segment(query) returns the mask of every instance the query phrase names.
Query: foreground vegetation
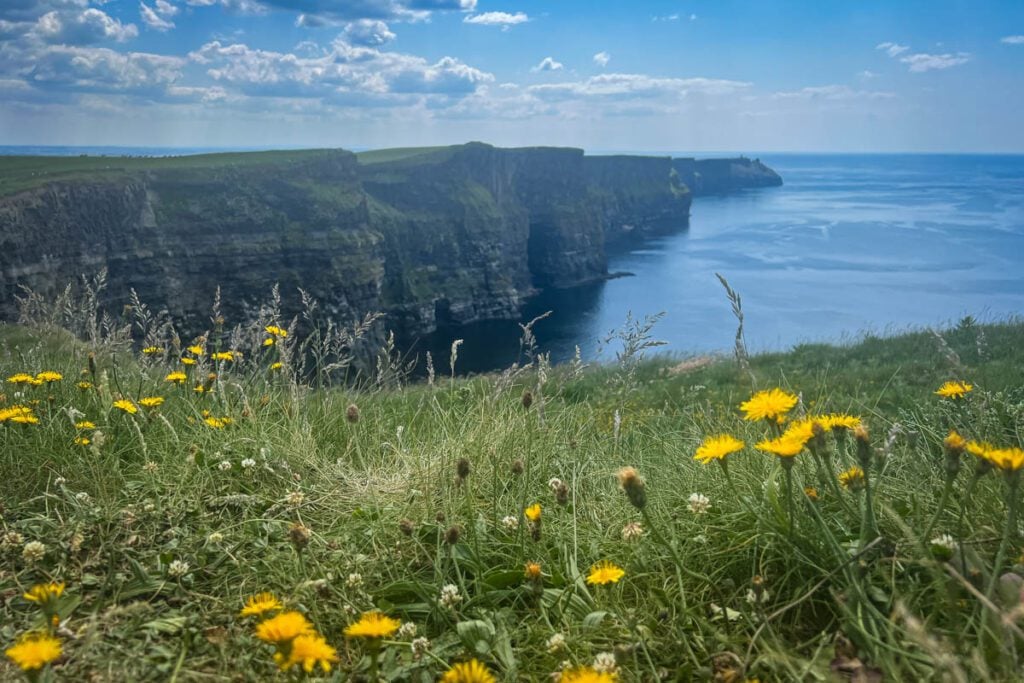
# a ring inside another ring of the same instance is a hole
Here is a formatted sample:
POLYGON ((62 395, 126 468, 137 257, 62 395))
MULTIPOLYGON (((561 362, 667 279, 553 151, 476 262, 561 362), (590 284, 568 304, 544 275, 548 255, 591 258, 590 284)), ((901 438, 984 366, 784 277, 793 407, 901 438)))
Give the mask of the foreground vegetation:
POLYGON ((250 680, 318 675, 337 680, 449 681, 544 680, 563 670, 562 681, 747 680, 1013 680, 1018 674, 1022 644, 1018 459, 1024 415, 1024 323, 962 324, 939 335, 923 332, 842 347, 804 346, 787 353, 736 359, 642 359, 651 332, 639 324, 622 330, 619 358, 608 365, 551 367, 535 354, 527 328, 523 364, 489 376, 405 382, 404 367, 386 347, 372 371, 355 378, 351 354, 361 330, 304 340, 270 306, 253 324, 227 331, 217 316, 201 339, 176 341, 170 327, 135 307, 135 346, 111 319, 72 320, 74 306, 40 307, 21 325, 0 328, 1 391, 0 643, 8 653, 0 677, 70 680, 250 680), (349 373, 345 387, 322 388, 337 370, 349 373), (748 402, 756 390, 783 390, 748 402))

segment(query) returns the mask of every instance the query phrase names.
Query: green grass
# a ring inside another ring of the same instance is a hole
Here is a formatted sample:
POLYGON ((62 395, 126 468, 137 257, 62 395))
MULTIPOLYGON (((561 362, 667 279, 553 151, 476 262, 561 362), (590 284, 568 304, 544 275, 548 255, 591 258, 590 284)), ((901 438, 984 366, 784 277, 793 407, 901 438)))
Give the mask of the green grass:
POLYGON ((439 152, 451 149, 451 147, 445 146, 436 146, 432 147, 423 147, 389 148, 359 152, 356 156, 361 164, 368 165, 411 159, 423 156, 432 156, 439 152))
MULTIPOLYGON (((1020 617, 1017 578, 1003 577, 987 605, 984 600, 1007 515, 1005 476, 987 473, 965 498, 975 459, 967 454, 944 509, 937 506, 944 481, 942 439, 953 426, 969 437, 1019 447, 1024 419, 1024 323, 965 325, 943 333, 945 352, 930 332, 867 340, 845 347, 805 345, 789 353, 755 356, 750 364, 759 389, 777 386, 799 394, 809 412, 845 411, 863 417, 875 450, 869 471, 879 538, 863 533, 864 492, 839 491, 821 479, 808 452, 795 457, 794 530, 791 534, 783 468, 751 445, 771 434, 770 426, 742 421, 737 405, 751 395, 751 377, 726 358, 703 364, 662 357, 640 363, 632 373, 615 366, 537 370, 398 387, 387 381, 318 391, 289 380, 289 346, 262 347, 258 326, 245 336, 245 361, 220 371, 211 394, 191 390, 211 368, 200 363, 187 386, 170 385, 162 377, 180 365, 107 344, 92 347, 61 332, 0 327, 0 369, 3 375, 58 370, 65 379, 39 387, 4 385, 5 405, 35 401, 39 425, 0 424, 0 480, 4 541, 0 546, 0 642, 5 648, 27 629, 42 627, 38 608, 19 597, 29 586, 52 579, 68 584, 59 606, 64 656, 51 669, 59 680, 166 681, 257 681, 277 678, 270 648, 253 637, 253 620, 237 617, 246 596, 268 589, 308 617, 338 651, 334 680, 367 680, 368 647, 341 634, 360 612, 376 608, 415 626, 431 642, 428 656, 414 660, 407 637, 384 642, 379 674, 393 681, 434 681, 453 662, 476 656, 504 681, 543 681, 565 661, 589 666, 600 653, 614 653, 621 680, 831 680, 836 666, 865 675, 880 669, 888 680, 1017 680, 1021 633, 993 618, 993 609, 1020 617), (729 458, 729 470, 694 463, 693 453, 704 436, 729 432, 749 445, 729 458), (634 509, 615 481, 622 466, 635 466, 645 480, 646 508, 634 509), (607 558, 627 572, 613 587, 586 584, 588 567, 607 558), (115 397, 165 396, 161 407, 131 417, 111 407, 115 397), (946 561, 921 535, 938 512, 935 531, 955 535, 961 547, 946 561), (960 402, 940 399, 933 390, 949 378, 971 381, 976 389, 960 402), (103 444, 74 445, 73 418, 95 421, 103 444), (534 502, 543 506, 540 539, 532 539, 521 511, 534 502), (462 599, 452 610, 438 605, 441 588, 453 583, 462 599), (45 558, 30 563, 21 554, 30 540, 46 544, 45 558), (313 532, 300 553, 290 535, 298 522, 313 532), (202 411, 235 419, 225 430, 207 427, 202 411), (522 576, 527 561, 540 562, 543 580, 535 585, 522 576), (636 521, 647 531, 639 540, 623 541, 622 528, 636 521), (689 511, 693 492, 711 499, 706 515, 689 511), (746 600, 757 576, 768 596, 761 605, 746 600), (566 483, 568 499, 560 505, 548 483, 554 477, 566 483), (458 460, 466 458, 472 471, 462 484, 455 481, 458 460), (565 636, 566 647, 551 652, 546 644, 555 633, 565 636), (176 578, 168 571, 173 561, 188 562, 188 572, 176 578), (806 485, 818 488, 817 504, 798 494, 806 485), (345 418, 349 405, 358 405, 358 421, 345 418), (85 391, 74 386, 82 376, 95 385, 85 391), (267 369, 283 352, 284 370, 267 369)), ((856 462, 853 438, 831 438, 831 477, 856 462)), ((1000 572, 1018 572, 1019 536, 1014 528, 1000 572)), ((17 672, 3 663, 0 678, 12 679, 17 672)))

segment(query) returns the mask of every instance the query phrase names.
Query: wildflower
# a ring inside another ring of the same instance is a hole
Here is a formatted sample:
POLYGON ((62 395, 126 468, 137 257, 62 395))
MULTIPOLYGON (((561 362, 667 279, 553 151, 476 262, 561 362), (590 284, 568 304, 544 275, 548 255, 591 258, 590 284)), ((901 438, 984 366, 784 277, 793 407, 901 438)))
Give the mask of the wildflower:
POLYGON ((318 664, 325 674, 331 671, 333 663, 339 661, 336 649, 327 643, 326 639, 316 632, 297 635, 291 642, 287 657, 281 652, 275 653, 274 658, 281 671, 287 671, 296 666, 300 666, 307 674, 311 674, 318 664))
POLYGON ((27 592, 22 596, 26 600, 38 604, 44 604, 52 601, 58 598, 63 594, 65 587, 64 583, 51 582, 47 584, 39 584, 35 585, 27 592))
POLYGON ((805 487, 804 492, 807 497, 812 501, 817 501, 819 497, 817 489, 813 487, 805 487))
POLYGON ((968 393, 973 391, 973 385, 962 381, 947 381, 933 393, 944 398, 956 399, 964 397, 968 393))
POLYGON ((709 437, 703 441, 696 451, 694 459, 704 464, 708 464, 713 460, 723 460, 729 455, 744 449, 745 443, 728 434, 720 434, 720 435, 709 437))
POLYGON ((79 381, 76 385, 77 388, 84 391, 91 389, 93 386, 92 382, 87 381, 83 380, 84 381, 79 381))
POLYGON ((530 522, 535 524, 540 522, 541 518, 541 506, 538 502, 524 509, 524 515, 530 522))
POLYGON ((806 444, 806 440, 784 434, 774 439, 761 441, 754 446, 759 450, 773 454, 781 458, 791 458, 802 452, 806 444))
POLYGON ((461 529, 459 525, 454 525, 449 527, 445 534, 445 543, 450 546, 453 546, 457 544, 461 535, 461 529))
POLYGON ((21 405, 16 405, 8 408, 0 409, 0 423, 8 421, 12 421, 13 422, 33 417, 32 409, 30 407, 21 405))
POLYGON ((218 469, 222 471, 227 471, 232 469, 232 462, 225 460, 219 463, 218 469))
POLYGON ((91 441, 88 437, 83 436, 79 436, 73 439, 73 444, 79 446, 84 447, 90 445, 91 441))
POLYGON ((283 605, 272 592, 263 592, 249 597, 239 614, 241 617, 256 616, 260 616, 268 612, 275 612, 283 609, 283 605))
POLYGON ((711 507, 711 502, 709 498, 700 493, 692 493, 688 499, 688 507, 691 512, 696 515, 701 515, 706 513, 711 507))
POLYGON ((1006 448, 992 449, 988 451, 985 456, 987 460, 995 466, 1007 473, 1015 472, 1024 467, 1024 450, 1014 447, 1006 448))
POLYGON ((643 479, 633 467, 624 467, 617 472, 617 476, 620 486, 626 494, 628 499, 633 506, 640 510, 644 508, 646 504, 646 500, 645 483, 643 479))
POLYGON ((9 383, 14 384, 35 384, 35 377, 27 373, 17 373, 10 376, 5 380, 9 383))
POLYGON ((791 410, 797 403, 797 397, 778 388, 757 392, 747 401, 740 405, 740 409, 745 413, 744 418, 749 421, 766 420, 777 420, 791 410))
POLYGON ((284 500, 287 505, 294 507, 301 506, 304 501, 304 492, 297 490, 288 492, 284 500))
POLYGON ((525 565, 524 576, 527 580, 538 581, 542 578, 542 569, 540 564, 536 562, 529 562, 525 565))
POLYGON ((270 370, 275 371, 281 370, 283 366, 283 362, 278 361, 273 363, 270 366, 270 370))
POLYGON ((589 585, 604 585, 616 583, 625 575, 625 571, 608 560, 604 560, 592 566, 586 580, 589 585))
POLYGON ((179 371, 174 371, 166 375, 165 381, 180 384, 184 383, 187 379, 187 375, 183 372, 179 371))
POLYGON ((359 421, 360 417, 360 412, 358 407, 353 403, 348 406, 346 410, 346 420, 351 424, 355 424, 359 421))
POLYGON ((628 542, 636 540, 640 538, 644 535, 644 530, 640 523, 635 521, 627 524, 623 527, 621 534, 623 540, 628 542))
POLYGON ((611 652, 603 652, 596 655, 593 664, 593 670, 599 673, 614 674, 617 672, 617 664, 615 655, 611 652))
POLYGON ((471 471, 471 466, 470 461, 466 458, 459 458, 456 464, 456 474, 458 482, 460 483, 467 479, 471 471))
POLYGON ((38 381, 48 383, 59 381, 63 379, 62 374, 54 371, 42 371, 36 375, 35 379, 38 381))
POLYGON ((363 586, 363 577, 358 573, 350 573, 346 580, 346 586, 352 589, 357 589, 363 586))
POLYGON ((163 404, 165 399, 163 397, 155 396, 151 396, 147 397, 144 397, 139 400, 139 405, 143 406, 143 407, 152 409, 158 407, 163 404))
POLYGON ((7 546, 18 546, 24 544, 24 539, 21 533, 14 531, 6 531, 0 539, 0 544, 7 546))
POLYGON ((819 416, 812 419, 820 424, 823 429, 835 431, 841 429, 852 430, 861 425, 861 418, 843 413, 833 413, 819 416))
POLYGON ((403 622, 397 632, 397 637, 404 640, 414 638, 417 632, 417 625, 413 622, 403 622))
POLYGON ((129 400, 122 399, 113 402, 113 407, 118 409, 128 414, 136 414, 138 410, 137 406, 129 400))
POLYGON ((473 659, 468 662, 458 663, 452 666, 440 679, 440 683, 497 683, 497 680, 482 663, 475 659, 473 659))
POLYGON ((274 337, 265 338, 262 344, 263 347, 267 347, 274 346, 276 342, 274 337))
POLYGON ((197 363, 196 359, 188 357, 180 357, 180 363, 187 366, 193 366, 197 363))
POLYGON ((566 648, 566 637, 560 633, 554 633, 546 642, 546 648, 548 652, 552 654, 566 648))
POLYGON ((158 471, 159 467, 158 463, 152 461, 148 461, 144 464, 143 469, 144 471, 150 474, 152 474, 158 471))
POLYGON ((267 643, 280 644, 287 643, 293 640, 298 636, 314 633, 313 627, 304 615, 295 611, 287 611, 267 619, 256 625, 255 634, 257 638, 267 643))
POLYGON ((241 467, 245 470, 251 469, 256 466, 256 461, 252 458, 244 458, 240 463, 241 467))
POLYGON ((942 534, 930 540, 930 545, 945 549, 952 553, 956 548, 956 540, 949 534, 942 534))
POLYGON ((763 604, 769 600, 769 595, 768 591, 763 589, 759 592, 753 589, 748 589, 746 595, 746 601, 752 605, 763 604))
POLYGON ((83 491, 75 494, 75 500, 83 504, 89 503, 91 499, 90 495, 86 492, 83 491))
POLYGON ((743 616, 739 611, 727 607, 723 609, 722 607, 714 603, 710 603, 709 607, 713 616, 713 620, 720 619, 723 617, 730 622, 738 620, 743 616))
POLYGON ((5 651, 6 656, 23 671, 32 671, 41 669, 47 664, 59 658, 62 654, 61 643, 57 638, 48 634, 39 632, 26 634, 19 638, 16 644, 5 651))
POLYGON ((211 355, 211 359, 215 361, 228 362, 234 362, 236 359, 236 351, 226 351, 224 352, 218 352, 211 355))
POLYGON ((192 345, 187 347, 187 351, 192 354, 196 356, 201 356, 205 354, 205 348, 200 345, 192 345))
POLYGON ((289 537, 293 545, 300 553, 308 544, 312 534, 311 529, 300 522, 294 522, 289 528, 289 537))
POLYGON ((83 420, 75 423, 74 427, 78 430, 92 430, 96 429, 96 425, 92 422, 87 420, 83 420))
POLYGON ((47 551, 46 546, 42 543, 38 541, 31 541, 24 545, 22 553, 23 559, 27 562, 32 563, 40 561, 44 558, 47 551))
POLYGON ((523 474, 525 467, 523 460, 519 459, 515 459, 512 463, 510 468, 511 472, 514 476, 518 476, 523 474))
POLYGON ((172 578, 181 578, 190 572, 190 566, 187 562, 179 560, 173 560, 168 566, 167 571, 167 575, 172 578))
POLYGON ((514 531, 518 529, 519 525, 519 520, 516 516, 509 515, 502 518, 501 523, 504 528, 508 531, 514 531))
POLYGON ((612 672, 600 671, 592 667, 578 667, 563 670, 559 678, 559 683, 615 683, 618 679, 615 673, 612 672))
POLYGON ((458 587, 453 584, 447 584, 440 590, 440 596, 438 601, 441 606, 450 609, 454 609, 463 599, 458 587))
POLYGON ((374 611, 363 613, 359 620, 345 628, 344 633, 347 637, 354 637, 371 639, 380 638, 387 638, 393 635, 401 625, 400 621, 389 617, 379 612, 374 611))
POLYGON ((213 416, 209 416, 204 418, 204 423, 212 429, 221 429, 225 428, 229 424, 222 418, 218 418, 213 416))
POLYGON ((967 448, 967 441, 959 433, 952 429, 942 443, 947 450, 961 452, 967 448))
POLYGON ((269 325, 265 327, 265 332, 273 337, 284 338, 288 336, 287 330, 275 325, 269 325))
POLYGON ((164 349, 160 347, 156 346, 148 346, 142 349, 142 353, 145 355, 150 356, 156 355, 164 353, 164 349))
POLYGON ((425 637, 419 637, 412 640, 410 644, 414 660, 420 660, 430 648, 430 641, 425 637))
POLYGON ((207 542, 212 545, 218 545, 224 541, 224 535, 220 532, 211 532, 207 537, 207 542))
POLYGON ((402 519, 399 523, 399 528, 402 533, 406 536, 411 536, 415 530, 415 521, 408 519, 402 519))
POLYGON ((863 469, 858 466, 854 466, 838 475, 839 483, 845 488, 855 491, 861 490, 864 486, 864 482, 865 474, 863 469))

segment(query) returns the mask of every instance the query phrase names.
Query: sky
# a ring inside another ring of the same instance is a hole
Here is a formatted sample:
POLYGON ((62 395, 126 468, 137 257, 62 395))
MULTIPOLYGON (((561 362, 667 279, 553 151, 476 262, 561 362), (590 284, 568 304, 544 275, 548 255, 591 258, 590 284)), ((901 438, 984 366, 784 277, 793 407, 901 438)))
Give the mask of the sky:
POLYGON ((594 151, 879 152, 1024 152, 1024 0, 529 0, 0 0, 0 145, 90 145, 374 148, 483 141, 502 146, 565 145, 594 151))

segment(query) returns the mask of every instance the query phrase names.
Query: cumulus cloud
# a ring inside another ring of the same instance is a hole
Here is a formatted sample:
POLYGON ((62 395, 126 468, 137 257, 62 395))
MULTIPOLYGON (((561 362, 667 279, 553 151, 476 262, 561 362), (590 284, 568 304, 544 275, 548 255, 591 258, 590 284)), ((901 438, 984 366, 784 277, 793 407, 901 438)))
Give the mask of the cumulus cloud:
POLYGON ((907 64, 910 72, 926 72, 932 70, 942 70, 966 63, 970 60, 970 54, 965 52, 936 54, 920 53, 908 55, 900 58, 901 62, 907 64))
POLYGON ((397 37, 389 28, 385 22, 378 20, 362 19, 347 24, 344 30, 344 38, 351 44, 367 46, 380 46, 393 40, 397 37))
POLYGON ((109 40, 122 42, 138 36, 138 28, 133 24, 123 24, 100 10, 92 8, 79 12, 62 12, 54 10, 40 16, 29 32, 30 37, 39 39, 47 43, 75 45, 86 45, 109 40))
POLYGON ((895 57, 904 52, 909 51, 909 46, 902 45, 892 42, 885 42, 877 44, 875 49, 885 51, 888 56, 895 57))
POLYGON ((162 17, 153 9, 143 2, 140 2, 140 17, 143 22, 149 28, 157 31, 164 32, 174 28, 175 24, 171 21, 162 17))
POLYGON ((82 10, 87 8, 90 0, 3 0, 0 4, 0 20, 19 21, 34 21, 43 14, 55 10, 82 10))
POLYGON ((602 51, 593 55, 593 59, 594 63, 603 68, 607 66, 611 59, 611 55, 607 51, 602 51))
POLYGON ((1002 38, 1000 42, 1005 44, 1016 45, 1020 45, 1024 44, 1024 35, 1010 35, 1002 38))
POLYGON ((146 53, 130 52, 124 53, 105 48, 54 46, 35 56, 26 74, 27 80, 35 85, 99 92, 141 92, 159 90, 179 79, 185 62, 183 58, 146 53))
POLYGON ((549 56, 544 58, 541 62, 531 69, 532 72, 553 71, 563 70, 564 65, 549 56))
POLYGON ((509 30, 512 26, 523 23, 528 22, 529 18, 527 14, 523 12, 510 13, 501 11, 492 11, 466 16, 463 20, 464 23, 480 25, 497 26, 501 26, 502 30, 509 30))
POLYGON ((155 7, 156 12, 162 16, 168 17, 177 15, 180 9, 166 0, 156 0, 155 7))

